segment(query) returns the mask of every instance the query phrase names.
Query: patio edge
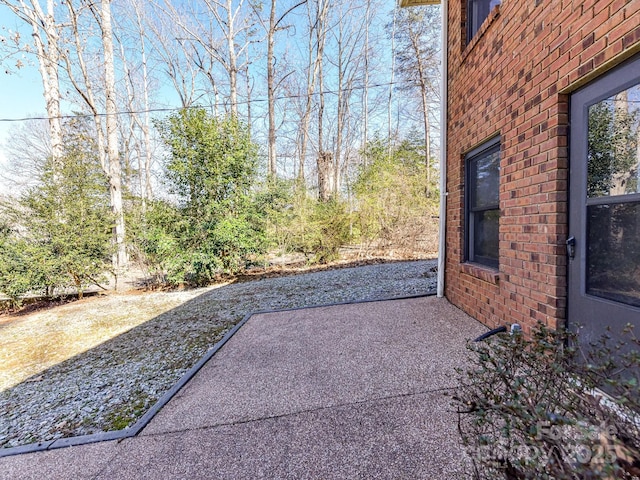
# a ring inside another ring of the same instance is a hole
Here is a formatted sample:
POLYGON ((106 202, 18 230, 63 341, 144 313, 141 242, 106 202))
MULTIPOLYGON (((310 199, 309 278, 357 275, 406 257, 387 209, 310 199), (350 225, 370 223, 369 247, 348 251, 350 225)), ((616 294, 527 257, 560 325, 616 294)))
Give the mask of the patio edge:
POLYGON ((200 358, 198 362, 180 377, 178 381, 166 392, 158 400, 148 411, 130 427, 120 430, 104 432, 93 434, 62 438, 0 449, 0 458, 30 453, 46 451, 106 441, 121 440, 137 436, 155 416, 203 367, 233 336, 249 319, 255 315, 295 311, 299 310, 357 304, 411 299, 435 296, 437 291, 431 290, 425 293, 381 298, 347 301, 280 309, 254 311, 247 314, 219 341, 200 358))

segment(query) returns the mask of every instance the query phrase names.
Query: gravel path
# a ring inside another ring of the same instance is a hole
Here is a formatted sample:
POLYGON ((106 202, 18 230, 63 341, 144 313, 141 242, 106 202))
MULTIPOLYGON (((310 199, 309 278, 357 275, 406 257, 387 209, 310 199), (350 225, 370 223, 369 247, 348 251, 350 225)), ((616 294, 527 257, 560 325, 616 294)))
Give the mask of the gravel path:
MULTIPOLYGON (((31 377, 0 392, 0 447, 6 448, 36 442, 121 429, 131 425, 234 325, 249 312, 428 293, 436 288, 436 260, 380 264, 272 278, 190 291, 181 295, 172 293, 155 293, 133 296, 116 295, 89 302, 82 309, 83 315, 63 315, 67 306, 59 307, 56 327, 95 330, 106 321, 121 322, 119 335, 105 342, 86 346, 87 350, 42 371, 29 373, 31 377), (143 318, 150 304, 166 303, 165 312, 143 323, 133 321, 143 318)), ((0 324, 0 361, 12 355, 12 344, 17 345, 16 337, 4 342, 9 324, 0 324)), ((13 327, 13 336, 21 328, 28 332, 26 321, 13 327)), ((42 341, 54 341, 50 335, 42 341)), ((60 337, 55 342, 65 341, 60 337)))

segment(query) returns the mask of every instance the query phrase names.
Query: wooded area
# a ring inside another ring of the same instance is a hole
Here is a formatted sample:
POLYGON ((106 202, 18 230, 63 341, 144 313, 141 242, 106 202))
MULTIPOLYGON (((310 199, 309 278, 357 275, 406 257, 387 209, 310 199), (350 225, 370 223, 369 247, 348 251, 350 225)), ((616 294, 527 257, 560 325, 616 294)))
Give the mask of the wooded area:
POLYGON ((0 291, 16 299, 27 291, 47 292, 70 285, 80 289, 93 282, 106 270, 119 275, 135 260, 171 283, 207 284, 219 271, 236 272, 271 250, 304 252, 311 261, 329 261, 340 246, 353 241, 365 244, 418 235, 417 228, 437 228, 431 218, 437 214, 437 151, 440 27, 438 6, 394 10, 384 1, 306 0, 301 1, 207 0, 196 2, 173 0, 65 0, 0 0, 0 8, 10 9, 18 28, 0 31, 0 58, 8 74, 18 74, 24 68, 39 68, 46 107, 46 119, 17 123, 5 150, 10 168, 1 175, 16 188, 3 200, 0 221, 0 291))

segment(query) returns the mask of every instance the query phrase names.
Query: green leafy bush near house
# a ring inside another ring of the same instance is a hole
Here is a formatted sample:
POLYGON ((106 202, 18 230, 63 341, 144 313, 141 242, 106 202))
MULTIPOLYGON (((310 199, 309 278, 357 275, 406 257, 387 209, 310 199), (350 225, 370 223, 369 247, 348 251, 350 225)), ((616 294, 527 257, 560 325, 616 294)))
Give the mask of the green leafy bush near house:
POLYGON ((368 143, 363 153, 365 161, 359 170, 353 189, 356 197, 353 224, 355 232, 361 242, 368 244, 379 242, 383 245, 404 245, 412 242, 427 230, 437 231, 437 225, 432 225, 431 218, 438 215, 438 198, 437 171, 432 171, 428 181, 422 143, 408 139, 396 145, 391 145, 386 141, 377 139, 368 143))
POLYGON ((460 434, 473 463, 472 479, 590 479, 637 478, 640 473, 640 388, 637 377, 640 370, 639 344, 630 325, 624 332, 625 344, 604 337, 597 345, 578 345, 575 335, 562 330, 554 331, 540 325, 528 339, 522 333, 496 335, 482 342, 469 344, 471 367, 460 372, 461 385, 453 401, 458 413, 460 434))

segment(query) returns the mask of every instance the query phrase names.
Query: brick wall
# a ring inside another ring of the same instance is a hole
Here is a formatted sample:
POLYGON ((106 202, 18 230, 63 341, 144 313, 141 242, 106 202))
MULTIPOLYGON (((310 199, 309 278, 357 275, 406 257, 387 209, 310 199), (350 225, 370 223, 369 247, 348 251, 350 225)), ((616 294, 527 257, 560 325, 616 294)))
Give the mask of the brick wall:
POLYGON ((449 0, 449 94, 448 141, 446 294, 450 301, 490 327, 517 322, 527 330, 538 321, 554 327, 565 320, 567 291, 565 243, 568 232, 568 155, 569 93, 640 50, 640 0, 505 0, 490 15, 470 43, 465 45, 464 0, 449 0), (500 252, 499 271, 464 263, 464 155, 497 133, 501 134, 500 227, 500 252))

